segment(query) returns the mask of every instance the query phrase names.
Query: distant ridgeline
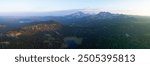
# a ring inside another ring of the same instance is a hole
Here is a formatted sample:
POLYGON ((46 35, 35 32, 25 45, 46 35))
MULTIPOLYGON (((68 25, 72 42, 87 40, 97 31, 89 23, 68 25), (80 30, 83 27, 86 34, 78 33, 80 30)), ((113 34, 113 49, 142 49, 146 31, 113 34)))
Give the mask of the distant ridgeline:
POLYGON ((20 18, 11 19, 13 20, 12 22, 5 20, 2 21, 8 21, 5 23, 0 25, 0 31, 1 29, 0 38, 0 48, 22 48, 31 49, 31 48, 35 49, 39 49, 43 48, 48 49, 59 49, 63 48, 68 49, 78 49, 76 48, 83 49, 90 49, 88 48, 97 49, 127 49, 146 48, 150 48, 150 21, 150 17, 140 16, 135 16, 119 14, 114 14, 107 12, 101 12, 97 14, 87 14, 82 12, 79 12, 64 16, 54 16, 34 17, 27 17, 19 19, 20 18), (3 33, 2 30, 6 30, 3 33))

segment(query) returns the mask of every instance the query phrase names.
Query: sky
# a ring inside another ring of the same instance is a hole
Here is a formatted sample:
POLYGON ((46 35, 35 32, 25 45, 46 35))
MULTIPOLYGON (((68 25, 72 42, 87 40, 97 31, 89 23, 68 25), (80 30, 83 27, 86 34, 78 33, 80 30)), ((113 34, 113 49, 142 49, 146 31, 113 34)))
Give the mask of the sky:
POLYGON ((106 10, 107 11, 114 11, 122 13, 132 14, 139 15, 150 15, 150 7, 149 9, 150 5, 150 0, 0 0, 0 13, 7 12, 7 13, 10 12, 8 13, 15 12, 42 12, 57 11, 61 10, 78 9, 100 9, 104 11, 106 10))

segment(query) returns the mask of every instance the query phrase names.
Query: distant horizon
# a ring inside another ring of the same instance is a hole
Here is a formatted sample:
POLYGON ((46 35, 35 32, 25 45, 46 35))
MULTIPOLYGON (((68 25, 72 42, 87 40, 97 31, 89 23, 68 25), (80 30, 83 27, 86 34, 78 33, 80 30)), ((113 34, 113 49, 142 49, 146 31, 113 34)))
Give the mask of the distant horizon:
POLYGON ((49 12, 53 12, 66 10, 81 9, 100 9, 102 11, 106 11, 116 13, 120 13, 124 14, 135 15, 150 16, 150 3, 149 5, 150 0, 43 0, 45 1, 41 0, 1 0, 0 3, 0 15, 4 14, 21 13, 36 13, 49 12))
POLYGON ((143 16, 150 16, 150 15, 146 15, 136 14, 132 14, 132 12, 131 10, 109 10, 95 9, 71 9, 67 10, 62 10, 52 11, 38 12, 2 12, 4 13, 0 12, 0 16, 63 16, 75 13, 80 11, 87 14, 97 14, 101 12, 109 12, 113 14, 121 14, 128 15, 143 16), (130 11, 131 13, 126 13, 130 11))

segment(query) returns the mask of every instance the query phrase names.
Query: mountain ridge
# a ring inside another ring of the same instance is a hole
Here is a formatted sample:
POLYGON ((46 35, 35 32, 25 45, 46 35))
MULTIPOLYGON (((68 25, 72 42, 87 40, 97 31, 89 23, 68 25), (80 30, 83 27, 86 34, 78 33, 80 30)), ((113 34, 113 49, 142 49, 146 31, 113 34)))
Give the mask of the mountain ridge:
POLYGON ((87 14, 98 14, 100 12, 109 12, 118 14, 122 14, 120 13, 114 12, 109 10, 95 9, 72 9, 68 10, 63 10, 55 11, 51 11, 47 12, 49 11, 45 12, 20 12, 16 13, 18 12, 10 13, 0 13, 1 15, 6 16, 63 16, 72 14, 78 12, 83 12, 87 14))

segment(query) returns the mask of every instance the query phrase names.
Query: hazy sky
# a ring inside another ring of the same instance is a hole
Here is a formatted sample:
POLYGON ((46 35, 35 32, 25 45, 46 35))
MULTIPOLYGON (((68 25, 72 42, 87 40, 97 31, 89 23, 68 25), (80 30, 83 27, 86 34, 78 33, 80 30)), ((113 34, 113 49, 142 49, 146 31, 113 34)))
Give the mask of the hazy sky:
POLYGON ((131 14, 146 15, 150 15, 150 0, 0 0, 0 10, 1 14, 3 12, 37 12, 54 11, 60 10, 77 9, 91 9, 89 8, 93 9, 96 8, 106 10, 114 10, 124 12, 131 14))

